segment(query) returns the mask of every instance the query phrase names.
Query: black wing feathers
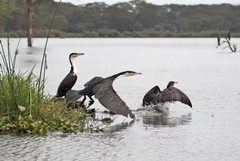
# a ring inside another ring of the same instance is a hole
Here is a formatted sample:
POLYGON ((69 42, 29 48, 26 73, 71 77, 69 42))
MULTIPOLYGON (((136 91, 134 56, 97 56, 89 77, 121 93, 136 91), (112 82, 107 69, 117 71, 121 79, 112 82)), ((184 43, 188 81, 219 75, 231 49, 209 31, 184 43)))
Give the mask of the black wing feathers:
POLYGON ((109 81, 105 81, 103 82, 95 87, 94 87, 93 91, 95 95, 95 98, 97 98, 101 104, 112 112, 118 114, 120 114, 126 117, 128 117, 129 114, 131 118, 134 118, 134 116, 129 108, 123 100, 119 97, 114 89, 113 90, 112 83, 109 84, 109 81))
POLYGON ((161 92, 160 88, 158 86, 154 86, 153 88, 148 91, 145 95, 143 99, 143 103, 142 104, 143 106, 152 104, 157 104, 157 100, 161 92))
POLYGON ((180 90, 174 87, 169 87, 171 88, 166 88, 166 89, 162 91, 162 96, 161 94, 160 100, 161 102, 172 101, 179 101, 190 106, 191 108, 192 106, 191 102, 190 100, 185 93, 184 93, 180 90))

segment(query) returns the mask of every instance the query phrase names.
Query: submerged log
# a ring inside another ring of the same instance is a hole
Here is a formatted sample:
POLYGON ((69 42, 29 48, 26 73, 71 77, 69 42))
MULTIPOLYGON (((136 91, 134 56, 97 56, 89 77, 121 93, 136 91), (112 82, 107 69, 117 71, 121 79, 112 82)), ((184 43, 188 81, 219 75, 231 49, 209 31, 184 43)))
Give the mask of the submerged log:
POLYGON ((227 47, 228 48, 233 52, 236 52, 237 50, 237 45, 235 44, 231 44, 230 41, 231 40, 230 31, 228 31, 227 34, 223 35, 218 35, 217 40, 218 45, 217 45, 216 49, 217 48, 223 44, 225 43, 229 44, 223 48, 224 51, 227 47), (221 37, 225 38, 224 39, 221 43, 221 37))

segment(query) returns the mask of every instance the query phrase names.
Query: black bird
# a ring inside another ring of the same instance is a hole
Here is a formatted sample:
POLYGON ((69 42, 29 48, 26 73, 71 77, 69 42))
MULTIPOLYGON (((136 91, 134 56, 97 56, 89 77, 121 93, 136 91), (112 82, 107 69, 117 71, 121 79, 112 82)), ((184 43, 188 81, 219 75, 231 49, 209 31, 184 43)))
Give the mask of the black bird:
POLYGON ((155 86, 148 91, 145 95, 143 99, 143 103, 141 104, 144 106, 152 104, 150 103, 154 104, 157 104, 158 98, 161 93, 161 90, 160 89, 157 85, 155 86))
POLYGON ((220 40, 220 34, 217 38, 218 46, 220 46, 221 45, 220 40))
POLYGON ((228 40, 230 40, 230 33, 232 32, 228 31, 227 36, 228 40))
POLYGON ((153 87, 150 91, 147 92, 143 99, 143 106, 152 104, 155 105, 158 103, 163 103, 168 102, 179 101, 191 107, 192 107, 192 103, 191 102, 187 95, 180 90, 175 87, 174 86, 175 82, 176 83, 178 82, 170 81, 167 86, 167 88, 162 91, 160 90, 158 86, 153 87))
POLYGON ((105 78, 99 77, 95 77, 85 84, 85 88, 81 90, 77 91, 72 90, 68 91, 66 95, 67 99, 72 100, 78 99, 82 96, 84 96, 82 103, 86 100, 86 96, 88 96, 90 100, 89 103, 88 107, 92 105, 94 101, 92 97, 94 95, 104 107, 108 109, 112 112, 116 114, 120 114, 126 117, 128 117, 128 115, 132 118, 136 117, 135 116, 126 104, 117 94, 112 85, 114 80, 117 78, 124 76, 133 76, 142 73, 137 73, 133 71, 125 71, 105 78))
POLYGON ((61 97, 65 96, 67 91, 72 89, 72 88, 76 82, 77 78, 77 69, 75 64, 74 61, 75 58, 81 55, 85 55, 82 53, 71 53, 69 56, 70 66, 71 64, 71 69, 70 71, 64 79, 63 79, 58 87, 56 97, 61 97))

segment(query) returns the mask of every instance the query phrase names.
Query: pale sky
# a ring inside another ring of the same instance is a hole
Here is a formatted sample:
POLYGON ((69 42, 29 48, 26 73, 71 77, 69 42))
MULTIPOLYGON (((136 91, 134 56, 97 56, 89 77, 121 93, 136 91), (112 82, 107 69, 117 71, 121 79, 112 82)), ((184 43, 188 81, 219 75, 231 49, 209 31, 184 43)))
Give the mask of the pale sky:
MULTIPOLYGON (((240 5, 240 0, 145 0, 145 2, 150 3, 156 4, 156 5, 173 4, 180 4, 189 5, 206 4, 216 4, 227 3, 235 5, 240 5)), ((75 5, 79 5, 84 4, 96 2, 104 2, 109 5, 115 4, 119 2, 128 2, 132 0, 62 0, 62 2, 69 2, 75 5)), ((54 1, 58 2, 61 0, 55 0, 54 1)))

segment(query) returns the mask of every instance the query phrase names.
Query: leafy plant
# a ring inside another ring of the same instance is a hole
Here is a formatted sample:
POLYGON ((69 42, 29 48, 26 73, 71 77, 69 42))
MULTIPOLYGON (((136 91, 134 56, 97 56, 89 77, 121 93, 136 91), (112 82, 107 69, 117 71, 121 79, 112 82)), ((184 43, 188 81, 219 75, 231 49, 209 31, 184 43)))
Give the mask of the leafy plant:
MULTIPOLYGON (((15 64, 17 60, 18 50, 18 45, 15 51, 13 58, 10 49, 9 36, 7 39, 7 51, 5 51, 2 43, 0 39, 0 55, 2 60, 0 62, 0 133, 8 133, 12 132, 21 133, 44 133, 48 131, 58 130, 62 130, 64 132, 71 132, 80 131, 82 132, 90 129, 90 131, 99 131, 99 126, 95 126, 86 120, 86 113, 85 109, 68 109, 66 101, 56 101, 48 96, 44 95, 45 79, 45 71, 47 68, 46 50, 52 24, 55 14, 54 14, 49 30, 43 54, 39 78, 33 74, 34 67, 30 70, 24 73, 20 71, 16 73, 15 64)), ((62 2, 60 0, 59 4, 62 2)), ((57 8, 60 6, 58 4, 57 8)))

